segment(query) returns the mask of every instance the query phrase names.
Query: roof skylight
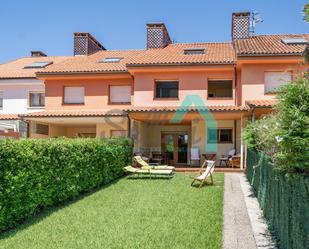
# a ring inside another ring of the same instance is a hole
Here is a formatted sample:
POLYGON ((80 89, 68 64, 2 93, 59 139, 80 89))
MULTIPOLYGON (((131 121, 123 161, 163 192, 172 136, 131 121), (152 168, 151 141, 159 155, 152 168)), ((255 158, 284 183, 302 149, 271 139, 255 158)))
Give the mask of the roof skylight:
POLYGON ((26 69, 35 68, 44 68, 49 65, 53 63, 52 61, 48 61, 44 62, 35 62, 25 66, 24 68, 26 69))
POLYGON ((189 49, 184 49, 184 54, 190 55, 195 54, 205 54, 205 48, 187 48, 189 49))
POLYGON ((119 62, 120 62, 122 58, 120 57, 108 57, 106 58, 105 58, 99 61, 99 62, 104 63, 119 62))
POLYGON ((307 39, 303 38, 299 37, 301 38, 291 37, 293 38, 289 37, 285 37, 284 39, 283 37, 281 41, 285 44, 288 45, 304 45, 309 44, 309 41, 307 39))

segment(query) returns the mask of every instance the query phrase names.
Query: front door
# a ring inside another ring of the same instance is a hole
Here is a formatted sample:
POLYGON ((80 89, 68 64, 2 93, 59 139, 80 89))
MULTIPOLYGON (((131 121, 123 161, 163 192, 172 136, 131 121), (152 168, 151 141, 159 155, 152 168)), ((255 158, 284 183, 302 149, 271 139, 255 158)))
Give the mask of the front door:
POLYGON ((165 163, 172 165, 183 164, 187 164, 188 160, 188 136, 187 132, 163 132, 161 135, 162 147, 162 151, 164 155, 165 161, 165 163))

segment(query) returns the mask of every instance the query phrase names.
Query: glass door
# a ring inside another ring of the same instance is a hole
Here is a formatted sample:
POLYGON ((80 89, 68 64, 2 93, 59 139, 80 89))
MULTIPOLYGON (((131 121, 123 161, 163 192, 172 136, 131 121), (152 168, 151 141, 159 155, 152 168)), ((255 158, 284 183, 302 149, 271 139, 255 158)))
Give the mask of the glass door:
POLYGON ((178 162, 176 163, 183 164, 187 164, 188 156, 188 135, 186 134, 178 134, 177 137, 178 141, 177 145, 178 157, 178 162))
POLYGON ((188 134, 184 132, 165 132, 161 134, 162 148, 162 152, 164 156, 165 160, 165 163, 170 165, 183 164, 187 164, 188 158, 188 134))
POLYGON ((164 157, 165 163, 170 164, 168 165, 173 165, 176 163, 175 158, 176 160, 175 153, 174 153, 176 150, 175 138, 174 134, 163 133, 162 136, 162 150, 164 157))

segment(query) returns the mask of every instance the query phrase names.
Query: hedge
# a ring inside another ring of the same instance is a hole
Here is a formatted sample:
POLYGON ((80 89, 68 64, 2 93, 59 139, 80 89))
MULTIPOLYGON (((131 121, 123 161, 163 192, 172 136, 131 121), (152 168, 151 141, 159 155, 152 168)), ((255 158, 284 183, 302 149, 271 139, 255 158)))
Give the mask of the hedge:
POLYGON ((308 248, 309 242, 309 175, 288 175, 283 173, 274 167, 269 158, 262 153, 252 150, 248 150, 247 161, 247 176, 256 193, 265 217, 270 225, 270 230, 278 242, 278 247, 281 249, 303 249, 308 248))
POLYGON ((122 168, 128 163, 131 158, 132 152, 132 145, 130 140, 126 139, 108 139, 104 140, 96 139, 75 139, 62 138, 58 139, 37 139, 15 140, 4 140, 0 142, 0 231, 11 228, 45 207, 59 203, 70 198, 78 196, 81 193, 96 187, 110 182, 123 174, 122 168))

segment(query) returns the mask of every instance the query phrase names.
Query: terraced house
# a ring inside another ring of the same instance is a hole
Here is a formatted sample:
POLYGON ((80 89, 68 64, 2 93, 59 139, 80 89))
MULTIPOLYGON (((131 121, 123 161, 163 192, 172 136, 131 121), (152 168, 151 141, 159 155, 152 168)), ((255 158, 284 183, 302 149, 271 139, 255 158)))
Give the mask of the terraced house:
POLYGON ((36 74, 37 79, 45 83, 45 110, 26 114, 21 117, 29 123, 29 137, 92 137, 131 136, 134 140, 135 151, 146 154, 159 153, 167 155, 169 164, 180 165, 192 164, 191 148, 198 148, 199 154, 208 153, 216 154, 218 158, 234 148, 241 159, 241 167, 243 167, 245 150, 241 137, 241 132, 249 118, 257 118, 271 111, 275 96, 274 91, 277 87, 290 81, 302 72, 304 67, 301 56, 309 41, 309 34, 255 35, 250 34, 250 13, 232 13, 232 38, 230 42, 203 43, 173 43, 166 27, 163 23, 153 23, 147 24, 146 50, 106 50, 90 33, 74 33, 74 56, 40 70, 36 74), (217 143, 217 147, 212 151, 207 151, 207 145, 217 143), (208 121, 212 119, 217 123, 213 128, 208 121), (175 122, 175 114, 179 114, 181 118, 175 122), (207 114, 210 119, 206 121, 202 113, 207 114))

